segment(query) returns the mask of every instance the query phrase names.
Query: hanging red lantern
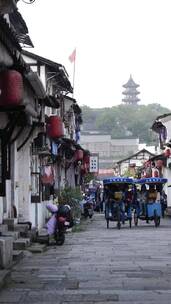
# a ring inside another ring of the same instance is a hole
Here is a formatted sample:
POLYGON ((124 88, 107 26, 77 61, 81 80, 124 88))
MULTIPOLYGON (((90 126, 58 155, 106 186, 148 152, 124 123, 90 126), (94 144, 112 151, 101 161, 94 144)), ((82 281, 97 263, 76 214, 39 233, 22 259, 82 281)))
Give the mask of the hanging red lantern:
POLYGON ((166 157, 170 157, 171 153, 171 152, 170 148, 166 148, 164 152, 164 156, 166 157))
POLYGON ((78 161, 82 160, 83 158, 83 150, 79 149, 75 151, 75 160, 78 161))
POLYGON ((161 160, 157 160, 156 162, 156 166, 159 168, 161 168, 163 165, 163 161, 161 160))
POLYGON ((0 97, 0 105, 7 106, 15 106, 20 105, 21 102, 23 98, 23 81, 22 76, 18 71, 12 70, 7 70, 0 73, 0 88, 1 92, 0 97))
POLYGON ((49 119, 47 126, 47 132, 49 137, 54 138, 59 138, 63 136, 64 136, 64 126, 62 120, 60 116, 50 116, 49 119))

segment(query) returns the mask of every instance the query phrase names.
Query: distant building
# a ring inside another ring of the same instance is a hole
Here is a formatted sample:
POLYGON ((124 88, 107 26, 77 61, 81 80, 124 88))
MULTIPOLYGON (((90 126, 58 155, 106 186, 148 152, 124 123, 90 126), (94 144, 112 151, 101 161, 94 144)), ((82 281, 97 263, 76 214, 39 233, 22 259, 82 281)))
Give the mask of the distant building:
POLYGON ((130 77, 127 83, 122 86, 125 88, 125 89, 122 94, 125 95, 123 99, 121 100, 126 104, 130 104, 134 105, 138 103, 141 100, 136 96, 141 93, 138 90, 137 92, 137 87, 138 89, 139 85, 135 83, 131 75, 130 76, 130 77))
POLYGON ((113 165, 115 161, 136 153, 138 150, 139 144, 139 140, 138 138, 130 139, 111 139, 111 135, 83 135, 82 134, 80 143, 84 149, 88 150, 92 153, 98 153, 99 155, 99 169, 109 169, 113 168, 113 165))
POLYGON ((132 176, 134 176, 137 169, 142 167, 145 161, 149 160, 149 158, 154 156, 154 154, 145 149, 142 149, 136 153, 124 159, 120 160, 119 161, 115 163, 114 167, 115 175, 122 175, 120 176, 124 175, 124 172, 128 170, 132 173, 132 176))

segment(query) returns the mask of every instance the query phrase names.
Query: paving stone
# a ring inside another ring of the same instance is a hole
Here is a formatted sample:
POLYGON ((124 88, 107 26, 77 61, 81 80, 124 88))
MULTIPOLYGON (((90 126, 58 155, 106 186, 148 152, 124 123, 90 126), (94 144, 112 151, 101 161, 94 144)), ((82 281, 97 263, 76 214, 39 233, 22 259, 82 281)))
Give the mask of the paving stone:
POLYGON ((154 225, 148 225, 140 222, 140 226, 134 227, 130 230, 126 225, 119 230, 111 224, 111 228, 106 229, 106 223, 104 219, 104 215, 95 214, 92 222, 88 224, 85 231, 78 233, 70 233, 66 235, 66 240, 63 246, 59 247, 55 246, 49 246, 46 251, 24 257, 19 263, 12 268, 11 277, 11 281, 4 290, 3 299, 4 303, 11 303, 11 294, 14 293, 15 297, 13 303, 30 303, 83 304, 85 303, 90 304, 112 304, 116 303, 125 304, 171 304, 171 242, 169 229, 171 229, 171 220, 166 219, 162 221, 162 226, 155 230, 154 225))
POLYGON ((6 285, 8 281, 10 276, 10 271, 8 270, 0 270, 0 290, 4 287, 5 283, 6 285))
POLYGON ((21 238, 13 242, 13 250, 25 250, 30 244, 30 239, 28 238, 21 238))
POLYGON ((45 251, 47 247, 45 244, 33 243, 27 250, 33 253, 41 253, 45 251))

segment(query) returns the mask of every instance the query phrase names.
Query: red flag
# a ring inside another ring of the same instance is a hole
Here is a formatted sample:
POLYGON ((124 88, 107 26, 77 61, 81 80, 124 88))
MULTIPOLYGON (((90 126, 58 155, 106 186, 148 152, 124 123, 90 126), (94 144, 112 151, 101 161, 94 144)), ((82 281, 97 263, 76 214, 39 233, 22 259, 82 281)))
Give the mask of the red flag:
POLYGON ((74 51, 72 53, 69 57, 70 62, 73 63, 75 61, 76 57, 76 49, 74 49, 74 51))

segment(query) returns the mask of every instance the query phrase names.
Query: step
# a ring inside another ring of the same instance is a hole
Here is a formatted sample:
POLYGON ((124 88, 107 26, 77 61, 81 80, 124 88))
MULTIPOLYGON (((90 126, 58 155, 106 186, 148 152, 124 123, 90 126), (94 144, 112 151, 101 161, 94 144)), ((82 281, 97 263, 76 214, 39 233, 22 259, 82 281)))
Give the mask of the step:
POLYGON ((47 231, 47 229, 42 229, 38 231, 38 236, 37 234, 36 242, 43 244, 49 244, 49 235, 47 231))
POLYGON ((21 250, 13 250, 12 253, 13 261, 16 262, 20 261, 24 256, 24 252, 21 250))
POLYGON ((0 270, 0 290, 6 285, 10 277, 10 270, 0 270))
POLYGON ((13 238, 11 237, 2 237, 1 235, 0 240, 0 267, 2 268, 6 268, 6 269, 11 267, 12 263, 12 252, 13 242, 13 238))
POLYGON ((28 235, 29 225, 25 224, 15 224, 14 227, 14 231, 18 231, 21 237, 26 238, 27 238, 28 235))
POLYGON ((28 231, 27 235, 28 239, 29 237, 31 242, 36 242, 38 234, 38 229, 36 228, 32 228, 32 229, 28 231))
POLYGON ((19 239, 13 242, 13 250, 25 250, 29 247, 27 246, 30 246, 30 239, 28 238, 19 238, 19 239))
POLYGON ((19 237, 19 232, 15 231, 7 231, 2 233, 2 237, 11 237, 14 239, 12 240, 17 240, 19 237))
POLYGON ((43 252, 47 249, 47 245, 38 243, 34 243, 27 249, 29 252, 36 253, 42 253, 43 252))
POLYGON ((8 225, 4 224, 1 224, 0 227, 0 234, 1 234, 8 231, 8 225))
POLYGON ((3 220, 3 224, 7 225, 8 226, 8 230, 13 231, 14 231, 14 226, 16 222, 17 219, 11 218, 7 218, 3 220))

